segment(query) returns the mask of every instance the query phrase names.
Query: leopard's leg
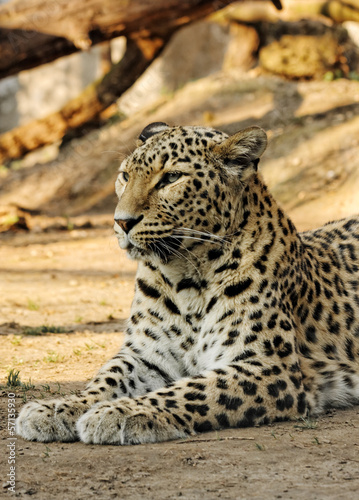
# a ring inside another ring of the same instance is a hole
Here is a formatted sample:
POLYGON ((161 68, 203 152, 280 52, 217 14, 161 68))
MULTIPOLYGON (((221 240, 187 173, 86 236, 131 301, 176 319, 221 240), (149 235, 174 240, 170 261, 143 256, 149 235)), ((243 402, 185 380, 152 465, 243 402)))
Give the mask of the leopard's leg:
POLYGON ((134 399, 126 398, 96 405, 80 418, 77 424, 80 439, 86 443, 105 444, 134 444, 163 441, 186 437, 191 434, 204 431, 230 427, 241 427, 267 423, 277 420, 287 419, 305 414, 307 406, 306 395, 303 390, 300 374, 293 373, 289 376, 284 373, 275 374, 269 369, 255 367, 244 363, 208 372, 201 376, 183 379, 165 388, 134 399))
POLYGON ((125 396, 134 397, 157 389, 174 380, 170 375, 133 353, 123 350, 103 366, 96 376, 79 396, 73 395, 57 399, 29 402, 22 408, 17 419, 16 426, 17 433, 25 439, 44 442, 57 441, 74 441, 78 439, 76 427, 76 420, 98 402, 121 398, 125 396))

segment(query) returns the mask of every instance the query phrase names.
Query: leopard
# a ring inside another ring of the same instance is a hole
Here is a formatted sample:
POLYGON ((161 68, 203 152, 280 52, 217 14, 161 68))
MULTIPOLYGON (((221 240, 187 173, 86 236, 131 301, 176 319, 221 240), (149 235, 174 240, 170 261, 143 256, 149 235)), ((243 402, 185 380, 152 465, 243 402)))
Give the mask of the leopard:
POLYGON ((118 202, 114 217, 114 231, 120 247, 138 264, 134 297, 122 345, 118 353, 104 365, 82 392, 53 399, 28 402, 20 411, 16 424, 18 436, 35 441, 81 441, 88 444, 131 445, 189 438, 203 432, 272 424, 298 419, 314 418, 331 408, 345 408, 359 403, 359 215, 328 223, 319 229, 300 232, 269 191, 257 166, 267 146, 267 134, 261 127, 253 126, 232 134, 201 126, 172 126, 156 121, 142 131, 134 149, 121 163, 116 183, 118 202))

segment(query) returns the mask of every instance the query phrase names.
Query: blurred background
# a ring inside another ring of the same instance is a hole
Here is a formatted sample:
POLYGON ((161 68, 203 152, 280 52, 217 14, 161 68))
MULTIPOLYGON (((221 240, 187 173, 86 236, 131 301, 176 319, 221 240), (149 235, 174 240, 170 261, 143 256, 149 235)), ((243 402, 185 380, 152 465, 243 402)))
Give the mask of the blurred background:
POLYGON ((358 180, 359 38, 359 0, 290 0, 276 1, 140 1, 47 1, 0 0, 0 232, 49 231, 53 229, 112 224, 112 215, 115 204, 114 183, 120 160, 134 148, 135 138, 147 123, 160 120, 173 124, 205 124, 231 133, 255 123, 265 128, 270 136, 270 146, 262 164, 262 171, 271 188, 302 229, 307 228, 358 210, 358 180))
POLYGON ((231 133, 252 125, 262 126, 268 133, 269 145, 260 165, 265 181, 301 231, 359 211, 359 0, 269 0, 265 1, 197 0, 46 0, 0 0, 0 254, 3 288, 6 292, 0 308, 0 332, 23 332, 27 327, 38 328, 51 324, 66 330, 121 330, 131 302, 135 264, 128 262, 111 237, 115 204, 114 183, 121 160, 133 150, 139 133, 150 122, 163 121, 173 125, 206 125, 231 133))

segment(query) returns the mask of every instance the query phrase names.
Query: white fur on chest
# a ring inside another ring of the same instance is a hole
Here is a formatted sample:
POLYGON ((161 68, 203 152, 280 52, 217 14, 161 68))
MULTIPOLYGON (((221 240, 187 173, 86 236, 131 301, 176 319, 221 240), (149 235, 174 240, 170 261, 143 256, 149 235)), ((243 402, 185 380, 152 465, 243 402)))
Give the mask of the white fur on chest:
MULTIPOLYGON (((244 347, 243 342, 239 337, 233 346, 224 344, 228 337, 228 333, 239 327, 232 324, 240 319, 241 324, 240 329, 245 331, 243 306, 247 299, 250 292, 244 292, 239 299, 231 299, 225 296, 224 289, 227 285, 233 283, 233 273, 221 277, 219 282, 213 279, 213 271, 209 268, 206 277, 207 286, 200 289, 192 288, 177 290, 177 285, 184 277, 184 271, 174 266, 162 270, 162 273, 157 273, 145 268, 141 268, 141 279, 145 279, 152 286, 156 286, 161 295, 157 303, 156 309, 162 319, 161 323, 150 318, 157 327, 157 331, 162 330, 161 340, 151 358, 157 362, 165 362, 166 353, 174 352, 179 359, 177 369, 182 376, 194 376, 209 370, 228 366, 244 347), (179 308, 180 314, 172 314, 165 305, 165 298, 169 298, 179 308), (233 310, 231 316, 221 321, 220 319, 229 309, 233 310), (208 311, 209 304, 215 297, 216 305, 208 311), (181 331, 180 335, 172 334, 174 327, 181 331), (166 283, 163 277, 164 275, 171 284, 166 283)), ((175 369, 173 357, 167 356, 171 366, 171 370, 175 369)), ((140 306, 147 309, 147 305, 144 301, 140 306)), ((196 280, 197 276, 193 275, 191 279, 196 280)))

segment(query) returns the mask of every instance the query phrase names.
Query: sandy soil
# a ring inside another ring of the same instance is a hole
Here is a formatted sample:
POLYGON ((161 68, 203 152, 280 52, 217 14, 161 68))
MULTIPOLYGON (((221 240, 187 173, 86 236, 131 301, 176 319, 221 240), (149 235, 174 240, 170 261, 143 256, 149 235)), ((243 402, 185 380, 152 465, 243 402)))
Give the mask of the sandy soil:
MULTIPOLYGON (((277 499, 352 499, 358 494, 359 482, 359 407, 344 411, 331 411, 316 422, 292 422, 263 427, 204 434, 192 440, 122 448, 113 446, 88 446, 81 443, 30 443, 18 438, 16 442, 16 494, 17 498, 62 499, 112 498, 135 499, 173 499, 179 497, 186 499, 277 499)), ((6 490, 10 436, 7 427, 7 405, 9 390, 4 384, 9 369, 19 369, 22 382, 35 384, 35 390, 15 390, 17 412, 26 399, 55 397, 80 390, 101 364, 120 348, 125 319, 128 314, 133 292, 135 265, 119 250, 109 230, 33 235, 19 234, 0 248, 2 302, 0 310, 0 368, 2 388, 0 403, 0 460, 1 480, 0 499, 11 496, 6 490), (64 333, 34 335, 31 329, 40 326, 60 326, 64 333)))

